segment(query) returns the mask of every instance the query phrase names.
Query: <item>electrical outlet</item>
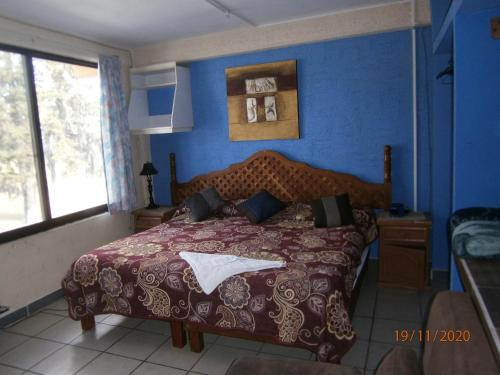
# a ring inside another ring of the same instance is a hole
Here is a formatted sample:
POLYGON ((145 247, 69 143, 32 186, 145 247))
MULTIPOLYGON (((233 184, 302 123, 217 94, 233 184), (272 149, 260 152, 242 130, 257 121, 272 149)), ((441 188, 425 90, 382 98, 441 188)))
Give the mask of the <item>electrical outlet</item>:
POLYGON ((495 16, 497 17, 492 17, 491 22, 491 34, 494 39, 500 39, 500 16, 495 16))

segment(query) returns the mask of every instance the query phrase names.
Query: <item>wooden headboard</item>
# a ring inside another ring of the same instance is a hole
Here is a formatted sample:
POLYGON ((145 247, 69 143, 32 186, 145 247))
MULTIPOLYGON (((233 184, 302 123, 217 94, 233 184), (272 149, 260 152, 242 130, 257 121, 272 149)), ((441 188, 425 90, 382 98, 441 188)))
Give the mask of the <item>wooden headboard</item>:
POLYGON ((261 151, 257 152, 241 163, 234 164, 225 169, 196 177, 185 183, 178 183, 176 173, 176 161, 174 152, 170 154, 171 190, 173 204, 178 204, 191 195, 210 186, 214 186, 224 199, 234 200, 248 197, 260 190, 266 190, 281 200, 289 202, 307 202, 327 196, 348 193, 353 207, 389 208, 391 201, 391 146, 384 146, 384 183, 380 184, 365 182, 355 176, 312 167, 305 163, 290 160, 279 153, 274 151, 261 151))

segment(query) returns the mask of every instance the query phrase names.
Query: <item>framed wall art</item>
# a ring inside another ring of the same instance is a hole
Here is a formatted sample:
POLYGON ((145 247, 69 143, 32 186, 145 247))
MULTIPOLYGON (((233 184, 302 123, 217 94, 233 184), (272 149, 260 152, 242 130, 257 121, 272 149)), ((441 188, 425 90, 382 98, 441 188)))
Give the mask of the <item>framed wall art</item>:
POLYGON ((282 139, 299 139, 297 86, 296 71, 296 60, 277 62, 247 66, 229 68, 225 69, 227 88, 227 99, 229 127, 229 137, 233 141, 282 139))

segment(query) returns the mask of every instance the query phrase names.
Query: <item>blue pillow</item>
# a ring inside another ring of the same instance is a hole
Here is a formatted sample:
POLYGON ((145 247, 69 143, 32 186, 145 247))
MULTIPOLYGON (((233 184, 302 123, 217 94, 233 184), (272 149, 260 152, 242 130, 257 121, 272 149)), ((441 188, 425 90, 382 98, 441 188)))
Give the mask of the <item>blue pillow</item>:
POLYGON ((247 200, 237 206, 238 211, 239 211, 249 219, 252 223, 256 224, 261 222, 269 218, 285 208, 285 204, 265 190, 264 190, 257 193, 247 200))
POLYGON ((189 210, 191 219, 195 222, 202 221, 206 219, 210 216, 212 212, 209 204, 206 200, 201 193, 196 193, 191 196, 187 198, 185 203, 189 210))

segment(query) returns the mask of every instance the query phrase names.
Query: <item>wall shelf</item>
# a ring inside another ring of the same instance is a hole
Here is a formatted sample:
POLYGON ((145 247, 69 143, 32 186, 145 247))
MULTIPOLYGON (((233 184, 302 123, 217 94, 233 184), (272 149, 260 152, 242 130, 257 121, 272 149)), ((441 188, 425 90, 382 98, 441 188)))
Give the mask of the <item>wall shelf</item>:
POLYGON ((159 134, 191 131, 193 126, 191 90, 189 68, 177 65, 174 61, 169 63, 156 64, 143 67, 130 69, 131 93, 128 113, 130 128, 132 134, 159 134), (167 88, 165 87, 174 87, 173 102, 170 109, 166 103, 165 114, 157 115, 150 115, 149 111, 148 94, 149 89, 167 88))

